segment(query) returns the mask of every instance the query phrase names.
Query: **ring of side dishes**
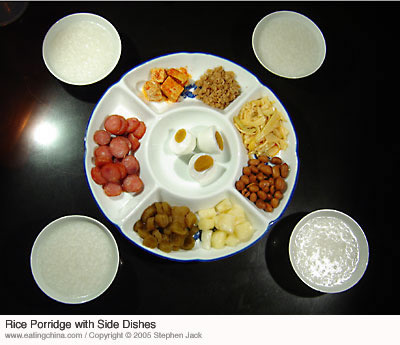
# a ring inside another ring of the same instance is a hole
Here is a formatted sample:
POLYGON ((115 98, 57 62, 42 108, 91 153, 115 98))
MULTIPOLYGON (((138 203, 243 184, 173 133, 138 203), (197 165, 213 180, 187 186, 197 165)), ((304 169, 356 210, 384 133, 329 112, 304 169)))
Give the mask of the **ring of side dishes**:
POLYGON ((160 57, 133 68, 122 77, 120 81, 110 87, 98 102, 89 120, 85 140, 85 152, 84 165, 88 183, 94 199, 107 218, 116 225, 124 236, 134 244, 155 255, 178 261, 207 261, 220 259, 242 251, 258 241, 281 216, 290 201, 297 180, 298 162, 296 134, 287 111, 272 91, 258 81, 256 77, 242 67, 221 57, 200 53, 178 53, 160 57), (288 132, 288 148, 278 154, 290 167, 285 194, 278 207, 272 212, 266 212, 258 208, 235 188, 235 183, 241 176, 243 167, 247 165, 248 155, 241 138, 233 123, 233 118, 247 101, 260 98, 267 95, 283 115, 288 132), (254 229, 254 233, 250 239, 235 246, 226 246, 220 249, 206 249, 201 247, 200 239, 197 239, 193 249, 173 251, 166 253, 159 250, 145 247, 138 233, 133 230, 133 226, 147 207, 153 203, 165 201, 172 205, 186 206, 193 212, 215 206, 226 198, 243 208, 249 221, 254 229), (92 138, 97 130, 104 128, 104 122, 110 114, 118 114, 126 118, 135 117, 146 124, 147 130, 135 155, 140 163, 140 175, 144 184, 144 190, 139 194, 123 193, 115 197, 107 197, 100 186, 91 179, 90 172, 94 165, 92 157, 96 144, 92 138), (143 86, 150 76, 150 69, 155 68, 170 68, 184 65, 194 82, 208 69, 221 66, 227 71, 233 71, 241 88, 241 94, 223 110, 212 108, 195 98, 185 98, 181 96, 176 102, 150 102, 143 96, 143 86), (214 126, 221 134, 224 144, 224 151, 213 155, 214 163, 218 168, 218 177, 207 185, 201 185, 190 176, 188 167, 191 156, 198 153, 197 149, 191 154, 178 156, 169 149, 169 142, 176 131, 183 128, 196 136, 210 126, 214 126))

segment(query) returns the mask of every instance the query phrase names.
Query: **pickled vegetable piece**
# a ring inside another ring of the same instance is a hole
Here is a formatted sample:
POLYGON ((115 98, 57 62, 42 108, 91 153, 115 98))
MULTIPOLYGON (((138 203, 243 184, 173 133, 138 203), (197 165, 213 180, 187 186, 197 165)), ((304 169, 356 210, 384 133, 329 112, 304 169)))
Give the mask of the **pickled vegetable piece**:
POLYGON ((138 229, 138 233, 140 237, 144 239, 146 237, 150 234, 149 231, 148 231, 144 228, 142 229, 138 229))
POLYGON ((169 220, 168 215, 164 214, 157 213, 155 217, 155 222, 158 227, 163 228, 167 227, 169 224, 169 220))
POLYGON ((190 212, 186 214, 185 219, 185 223, 188 228, 190 228, 196 224, 197 223, 197 219, 196 215, 192 212, 190 212))
POLYGON ((149 217, 146 222, 146 228, 149 232, 150 231, 155 229, 155 218, 153 217, 149 217))
POLYGON ((197 234, 199 230, 198 226, 195 225, 191 227, 189 231, 189 236, 192 236, 196 234, 196 232, 197 234))
POLYGON ((182 246, 182 249, 187 250, 189 250, 193 248, 195 244, 195 241, 193 237, 189 236, 187 236, 186 238, 185 236, 184 242, 182 246))
POLYGON ((171 206, 166 202, 162 202, 162 207, 163 209, 165 214, 170 215, 172 214, 171 206))
POLYGON ((161 232, 157 229, 155 231, 154 229, 151 233, 157 240, 158 244, 162 239, 162 235, 161 232))
POLYGON ((188 231, 185 226, 180 223, 176 222, 173 222, 169 227, 173 234, 174 233, 179 235, 183 235, 183 236, 187 235, 188 231))
POLYGON ((144 225, 142 221, 140 220, 139 220, 135 222, 134 227, 134 231, 138 232, 139 229, 144 229, 144 225))
POLYGON ((166 240, 163 240, 159 243, 158 248, 161 250, 167 253, 171 252, 172 250, 172 245, 170 242, 166 240))
POLYGON ((173 247, 177 247, 179 248, 184 244, 185 236, 183 235, 179 235, 175 233, 172 233, 170 237, 170 242, 173 247))
POLYGON ((158 243, 156 238, 152 235, 149 234, 149 235, 144 238, 143 241, 143 245, 150 248, 156 248, 158 243))
POLYGON ((142 222, 145 223, 149 217, 153 217, 156 213, 156 208, 154 204, 153 204, 149 206, 144 210, 144 211, 141 217, 142 222))

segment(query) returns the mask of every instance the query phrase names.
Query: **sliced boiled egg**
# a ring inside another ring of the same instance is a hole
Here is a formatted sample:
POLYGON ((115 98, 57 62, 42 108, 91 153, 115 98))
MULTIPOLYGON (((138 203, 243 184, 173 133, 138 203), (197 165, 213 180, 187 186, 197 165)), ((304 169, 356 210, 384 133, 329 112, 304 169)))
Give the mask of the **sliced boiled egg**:
POLYGON ((197 139, 197 144, 200 151, 208 153, 221 153, 224 148, 224 142, 221 133, 213 125, 199 132, 197 139))
POLYGON ((188 167, 189 167, 189 173, 191 177, 203 186, 207 185, 214 181, 218 177, 219 173, 219 167, 215 163, 214 158, 210 155, 202 153, 198 153, 200 154, 196 154, 190 159, 188 167))
POLYGON ((189 131, 183 128, 181 128, 175 132, 170 141, 169 146, 172 152, 178 155, 182 155, 191 153, 195 149, 196 143, 196 137, 189 131))

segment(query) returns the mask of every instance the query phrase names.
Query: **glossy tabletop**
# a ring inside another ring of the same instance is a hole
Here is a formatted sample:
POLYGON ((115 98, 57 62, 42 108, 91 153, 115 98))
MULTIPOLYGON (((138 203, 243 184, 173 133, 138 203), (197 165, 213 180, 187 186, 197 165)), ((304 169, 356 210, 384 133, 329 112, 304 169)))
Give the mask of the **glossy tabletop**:
MULTIPOLYGON (((213 2, 31 2, 18 21, 0 28, 1 124, 0 147, 3 206, 1 211, 3 223, 1 234, 2 259, 1 314, 397 314, 397 308, 392 275, 391 228, 379 226, 384 206, 378 200, 380 188, 390 174, 387 170, 378 177, 370 172, 381 164, 375 154, 379 144, 376 135, 377 118, 385 115, 378 112, 377 88, 381 77, 376 65, 378 32, 371 24, 384 11, 396 11, 397 7, 373 3, 361 4, 357 3, 213 2), (234 256, 213 262, 178 263, 153 256, 129 242, 103 214, 92 197, 84 172, 84 138, 90 114, 103 93, 127 71, 148 60, 174 52, 202 52, 216 55, 237 63, 252 73, 278 96, 290 115, 297 134, 299 161, 299 177, 291 202, 282 217, 262 239, 245 251, 234 256), (103 295, 88 303, 80 305, 67 305, 53 301, 40 291, 32 277, 29 262, 32 245, 42 228, 55 219, 69 214, 79 214, 93 217, 107 226, 113 234, 119 247, 121 263, 113 284, 103 295), (364 230, 370 246, 370 261, 364 277, 351 290, 338 294, 326 294, 315 292, 303 284, 291 268, 288 255, 289 237, 294 226, 306 213, 323 208, 337 209, 353 217, 364 230), (47 70, 42 59, 42 42, 47 31, 58 19, 75 12, 91 12, 104 17, 116 27, 122 39, 122 55, 117 67, 106 79, 91 86, 69 86, 55 79, 47 70), (253 52, 251 38, 254 27, 263 16, 278 10, 292 10, 306 15, 318 25, 325 37, 327 49, 325 62, 316 73, 303 79, 293 80, 276 76, 262 67, 253 52)), ((391 130, 386 122, 384 130, 391 130)))

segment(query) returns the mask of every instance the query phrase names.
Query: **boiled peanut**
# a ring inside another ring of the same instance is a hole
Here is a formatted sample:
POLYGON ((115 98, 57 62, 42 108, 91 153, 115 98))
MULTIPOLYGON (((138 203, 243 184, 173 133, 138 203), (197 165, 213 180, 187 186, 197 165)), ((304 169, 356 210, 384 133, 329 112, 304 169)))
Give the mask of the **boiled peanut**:
POLYGON ((256 201, 258 198, 256 193, 254 192, 252 192, 249 197, 250 201, 255 202, 256 202, 256 201))
POLYGON ((252 184, 248 186, 249 191, 251 192, 255 192, 259 191, 259 186, 256 184, 252 184))
POLYGON ((266 207, 266 203, 262 200, 261 199, 257 199, 256 204, 257 207, 261 209, 264 209, 266 207))
POLYGON ((275 198, 273 198, 270 202, 271 206, 274 208, 278 207, 279 203, 279 200, 275 198))
POLYGON ((248 165, 252 166, 256 166, 261 162, 257 159, 251 159, 248 161, 248 165))
POLYGON ((274 179, 280 176, 280 167, 281 166, 277 165, 273 167, 272 170, 272 176, 274 179))
POLYGON ((265 200, 267 197, 267 193, 265 191, 261 190, 260 189, 257 193, 258 198, 262 199, 260 200, 265 200))
POLYGON ((270 176, 272 174, 272 170, 271 166, 267 165, 264 165, 260 167, 259 170, 260 171, 264 174, 268 176, 270 176))
POLYGON ((250 175, 251 173, 251 168, 249 167, 243 167, 243 168, 242 170, 244 175, 250 175))
POLYGON ((282 159, 278 157, 274 157, 271 159, 271 163, 274 164, 278 165, 282 164, 282 159))
POLYGON ((276 190, 283 191, 286 189, 286 184, 285 180, 281 177, 277 177, 275 180, 275 186, 276 190))
POLYGON ((240 180, 236 182, 235 186, 237 190, 242 191, 245 187, 245 183, 241 180, 240 180))
POLYGON ((263 163, 268 163, 269 161, 269 157, 265 155, 261 155, 257 158, 263 163))
POLYGON ((278 190, 278 192, 277 190, 274 194, 274 198, 275 198, 279 200, 283 198, 283 196, 282 192, 278 190))
POLYGON ((280 173, 283 178, 286 178, 288 176, 289 172, 289 166, 285 163, 280 166, 280 173))

